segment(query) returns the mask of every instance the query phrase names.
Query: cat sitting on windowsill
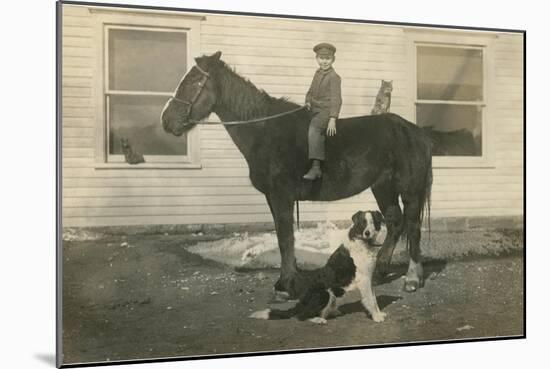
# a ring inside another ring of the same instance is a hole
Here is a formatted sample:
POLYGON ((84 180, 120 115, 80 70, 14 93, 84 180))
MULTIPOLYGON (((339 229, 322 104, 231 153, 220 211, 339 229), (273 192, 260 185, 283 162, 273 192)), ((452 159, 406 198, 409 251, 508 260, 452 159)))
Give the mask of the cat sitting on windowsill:
POLYGON ((128 139, 122 138, 121 137, 120 142, 122 151, 124 155, 125 159, 126 162, 133 165, 143 163, 145 162, 143 155, 138 153, 134 152, 130 144, 128 139))

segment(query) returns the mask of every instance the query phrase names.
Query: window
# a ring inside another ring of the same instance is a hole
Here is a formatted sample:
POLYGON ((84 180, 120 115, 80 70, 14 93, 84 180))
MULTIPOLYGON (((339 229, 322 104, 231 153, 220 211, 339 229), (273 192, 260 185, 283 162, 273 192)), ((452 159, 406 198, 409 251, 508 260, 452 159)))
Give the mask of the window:
POLYGON ((467 47, 417 44, 416 49, 416 123, 425 129, 432 139, 434 156, 454 156, 481 157, 483 153, 482 147, 484 143, 483 134, 483 111, 485 107, 483 61, 483 49, 478 47, 467 47))
POLYGON ((108 162, 123 162, 124 158, 121 148, 121 139, 127 140, 133 150, 144 155, 146 162, 163 162, 177 160, 183 161, 188 155, 187 136, 178 137, 167 134, 160 125, 159 120, 163 107, 187 69, 187 45, 185 32, 168 30, 157 28, 135 28, 108 26, 106 30, 106 84, 105 97, 107 132, 108 162))
POLYGON ((103 78, 98 88, 101 92, 98 103, 99 114, 103 119, 99 130, 96 160, 99 166, 128 167, 148 167, 157 166, 196 167, 198 160, 198 130, 194 129, 179 137, 166 133, 160 123, 160 117, 163 107, 174 91, 183 76, 191 66, 191 62, 198 53, 199 22, 203 18, 191 15, 159 17, 159 14, 110 12, 102 9, 96 9, 92 12, 97 14, 97 33, 100 44, 98 56, 98 69, 103 72, 103 78), (146 163, 131 166, 126 163, 121 144, 123 140, 129 144, 134 152, 143 154, 146 163))
POLYGON ((410 83, 409 87, 411 96, 409 117, 429 135, 433 144, 433 166, 441 168, 489 168, 494 166, 495 156, 493 131, 495 127, 493 120, 494 111, 491 95, 494 78, 493 43, 497 35, 485 32, 466 31, 429 30, 410 27, 403 30, 408 41, 410 83))

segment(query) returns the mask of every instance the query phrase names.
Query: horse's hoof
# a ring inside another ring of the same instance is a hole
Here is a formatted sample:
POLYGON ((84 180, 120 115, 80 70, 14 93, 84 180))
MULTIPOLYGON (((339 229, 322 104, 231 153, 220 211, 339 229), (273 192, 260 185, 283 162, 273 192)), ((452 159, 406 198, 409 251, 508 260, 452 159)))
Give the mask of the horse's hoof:
POLYGON ((420 279, 406 279, 404 284, 404 288, 403 288, 405 292, 414 292, 418 290, 420 288, 424 287, 424 279, 422 278, 420 279))
POLYGON ((378 269, 374 277, 378 284, 379 283, 385 283, 389 282, 396 277, 397 273, 393 272, 391 272, 387 269, 378 269))
POLYGON ((327 323, 327 320, 325 318, 319 317, 313 317, 315 318, 310 318, 309 321, 315 324, 324 325, 328 324, 327 323))
POLYGON ((274 290, 276 294, 282 293, 283 299, 285 295, 288 296, 285 301, 289 299, 296 299, 299 297, 298 293, 299 289, 297 287, 297 283, 299 284, 298 274, 297 274, 285 279, 280 278, 276 283, 274 287, 274 290))
POLYGON ((392 272, 388 270, 382 270, 377 273, 379 277, 385 279, 389 279, 393 278, 397 276, 397 274, 396 272, 392 272))
POLYGON ((372 317, 373 321, 379 323, 379 322, 383 322, 387 316, 387 313, 382 312, 378 312, 380 313, 372 314, 372 317))
POLYGON ((420 286, 420 285, 419 281, 405 281, 404 287, 404 291, 407 292, 413 292, 417 291, 420 286))
POLYGON ((271 298, 270 303, 280 303, 289 301, 290 297, 290 295, 288 292, 284 291, 282 291, 274 290, 273 294, 271 298))

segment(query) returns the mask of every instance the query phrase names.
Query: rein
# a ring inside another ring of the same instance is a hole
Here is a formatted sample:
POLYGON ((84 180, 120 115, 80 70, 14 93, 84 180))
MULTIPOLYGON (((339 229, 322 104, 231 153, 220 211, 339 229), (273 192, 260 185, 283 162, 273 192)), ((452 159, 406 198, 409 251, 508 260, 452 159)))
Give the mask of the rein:
POLYGON ((195 124, 199 124, 208 125, 212 124, 235 125, 246 124, 262 122, 280 117, 291 114, 306 108, 306 106, 300 106, 300 107, 284 112, 264 117, 248 120, 230 121, 226 122, 214 121, 207 120, 195 121, 190 121, 190 123, 195 124))

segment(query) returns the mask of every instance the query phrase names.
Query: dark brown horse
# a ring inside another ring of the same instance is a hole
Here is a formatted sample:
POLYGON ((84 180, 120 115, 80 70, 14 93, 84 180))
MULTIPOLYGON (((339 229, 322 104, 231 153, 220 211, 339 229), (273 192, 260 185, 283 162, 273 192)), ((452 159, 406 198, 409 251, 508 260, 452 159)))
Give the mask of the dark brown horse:
MULTIPOLYGON (((292 297, 301 278, 296 265, 294 246, 293 219, 294 202, 298 199, 328 201, 346 198, 359 193, 370 187, 388 224, 388 237, 381 251, 379 267, 387 268, 399 237, 405 230, 410 259, 404 290, 415 291, 423 282, 420 246, 421 226, 425 208, 429 219, 429 201, 432 181, 431 148, 430 140, 419 127, 394 114, 387 114, 339 119, 337 123, 337 135, 327 139, 327 150, 322 179, 312 182, 301 180, 308 167, 307 136, 310 114, 306 109, 285 116, 250 124, 226 125, 227 131, 248 163, 251 182, 255 188, 264 194, 273 216, 281 257, 280 279, 275 286, 276 290, 287 291, 292 297), (400 195, 404 206, 403 213, 399 205, 400 195)), ((223 122, 260 118, 295 109, 299 106, 285 99, 273 98, 233 71, 220 59, 221 51, 212 55, 195 58, 196 64, 185 76, 177 88, 174 96, 165 106, 161 119, 165 131, 180 136, 214 111, 223 122)))

